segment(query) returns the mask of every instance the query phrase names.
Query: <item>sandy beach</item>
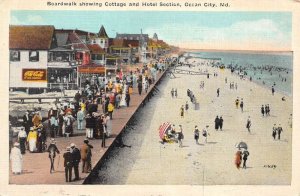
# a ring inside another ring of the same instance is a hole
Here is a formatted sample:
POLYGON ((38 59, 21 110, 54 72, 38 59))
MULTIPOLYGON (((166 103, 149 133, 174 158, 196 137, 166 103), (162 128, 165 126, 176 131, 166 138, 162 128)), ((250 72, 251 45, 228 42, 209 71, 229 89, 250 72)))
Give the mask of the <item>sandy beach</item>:
MULTIPOLYGON (((111 152, 112 156, 104 164, 99 173, 99 178, 94 184, 132 184, 143 185, 147 184, 160 185, 254 185, 289 185, 291 181, 292 159, 292 129, 289 124, 289 118, 292 113, 292 97, 275 92, 273 96, 270 90, 248 80, 242 80, 228 70, 222 70, 208 66, 202 67, 198 66, 190 68, 186 66, 179 68, 193 71, 206 70, 211 74, 209 79, 204 75, 197 75, 175 74, 176 78, 166 78, 159 88, 160 92, 139 112, 135 125, 127 130, 124 139, 124 143, 133 147, 129 148, 116 148, 111 152), (177 143, 161 145, 158 133, 158 127, 164 122, 175 123, 177 130, 180 123, 183 127, 184 138, 183 148, 179 148, 177 143), (237 169, 234 164, 234 156, 237 150, 235 146, 240 141, 247 142, 250 155, 247 162, 248 169, 237 169), (208 143, 204 143, 204 138, 200 135, 200 145, 196 145, 193 134, 195 125, 198 125, 200 131, 209 124, 209 132, 208 143), (280 140, 272 140, 272 128, 274 123, 282 125, 283 129, 280 140), (187 95, 187 88, 193 91, 200 105, 200 110, 195 110, 187 95), (214 131, 214 120, 217 115, 222 116, 224 120, 223 131, 214 131), (261 117, 260 106, 269 103, 271 111, 269 117, 261 117), (243 98, 244 104, 244 112, 234 106, 236 97, 243 98), (190 108, 183 118, 180 117, 180 107, 188 101, 190 108), (251 134, 246 130, 246 122, 249 115, 252 121, 251 134), (172 88, 177 88, 178 98, 172 98, 170 92, 172 88), (238 83, 238 88, 233 90, 228 87, 230 82, 238 83), (198 88, 202 80, 205 84, 204 89, 198 88), (220 88, 220 96, 217 98, 217 88, 220 88), (281 100, 282 96, 286 96, 286 101, 281 100), (214 72, 218 73, 217 77, 212 76, 214 72), (228 82, 224 83, 226 77, 228 82)), ((191 63, 196 59, 190 59, 191 63)))

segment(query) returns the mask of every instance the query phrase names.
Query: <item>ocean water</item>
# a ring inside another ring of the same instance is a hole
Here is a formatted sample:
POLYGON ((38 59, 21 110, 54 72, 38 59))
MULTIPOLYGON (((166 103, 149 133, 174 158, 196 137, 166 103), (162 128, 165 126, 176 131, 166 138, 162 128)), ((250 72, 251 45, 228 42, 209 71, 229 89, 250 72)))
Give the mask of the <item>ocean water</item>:
POLYGON ((292 96, 293 78, 293 52, 272 53, 264 52, 251 53, 227 52, 200 52, 189 52, 188 56, 192 56, 198 58, 221 58, 221 63, 225 65, 225 67, 233 66, 237 69, 242 69, 246 73, 245 77, 249 79, 252 77, 252 81, 264 86, 270 88, 274 85, 275 91, 279 91, 287 95, 292 96))

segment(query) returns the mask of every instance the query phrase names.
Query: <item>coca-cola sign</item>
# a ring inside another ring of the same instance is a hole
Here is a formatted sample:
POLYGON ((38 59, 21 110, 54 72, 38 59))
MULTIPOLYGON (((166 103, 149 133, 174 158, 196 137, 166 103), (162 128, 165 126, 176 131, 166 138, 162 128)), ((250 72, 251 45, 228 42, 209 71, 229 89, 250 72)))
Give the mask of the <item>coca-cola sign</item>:
POLYGON ((23 69, 22 74, 22 80, 27 81, 47 81, 47 70, 45 69, 23 69))

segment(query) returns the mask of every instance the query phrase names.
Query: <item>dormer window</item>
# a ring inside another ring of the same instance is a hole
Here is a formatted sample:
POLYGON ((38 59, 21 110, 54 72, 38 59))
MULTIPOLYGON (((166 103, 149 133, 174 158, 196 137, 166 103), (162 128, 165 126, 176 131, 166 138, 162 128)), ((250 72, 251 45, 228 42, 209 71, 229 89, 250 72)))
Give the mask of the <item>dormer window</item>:
POLYGON ((29 61, 31 62, 35 62, 39 61, 39 52, 37 51, 30 51, 29 54, 29 61))

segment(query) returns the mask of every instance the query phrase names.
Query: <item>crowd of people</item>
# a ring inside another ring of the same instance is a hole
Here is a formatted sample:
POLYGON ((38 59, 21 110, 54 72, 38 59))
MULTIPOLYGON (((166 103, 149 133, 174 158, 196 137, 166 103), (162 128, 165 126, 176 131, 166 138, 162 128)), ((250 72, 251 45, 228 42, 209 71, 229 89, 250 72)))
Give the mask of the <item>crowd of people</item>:
MULTIPOLYGON (((13 174, 22 174, 22 156, 28 151, 32 153, 45 152, 49 152, 50 168, 50 173, 54 172, 55 157, 60 154, 61 149, 56 146, 55 138, 62 137, 71 137, 75 136, 75 129, 78 134, 85 129, 85 139, 80 149, 73 143, 66 147, 63 154, 65 171, 65 181, 69 182, 80 179, 78 169, 80 161, 82 164, 82 172, 86 173, 90 172, 92 168, 91 159, 93 146, 89 144, 89 140, 98 139, 102 139, 101 147, 106 149, 105 139, 111 136, 112 132, 112 124, 114 111, 124 107, 130 107, 130 98, 133 93, 133 88, 137 88, 138 94, 142 95, 143 90, 146 94, 150 86, 156 81, 157 73, 162 71, 166 65, 161 66, 162 63, 151 63, 126 74, 120 70, 113 81, 111 78, 103 81, 105 85, 100 82, 96 83, 87 79, 82 90, 77 91, 72 101, 64 100, 60 103, 55 103, 55 105, 49 109, 47 114, 42 117, 41 107, 31 111, 26 111, 23 117, 23 122, 11 152, 12 170, 13 174), (74 169, 75 179, 72 179, 72 171, 74 169), (47 138, 49 138, 49 145, 47 148, 47 138)), ((163 61, 167 62, 168 58, 163 61)), ((72 139, 67 140, 72 142, 72 139)))

